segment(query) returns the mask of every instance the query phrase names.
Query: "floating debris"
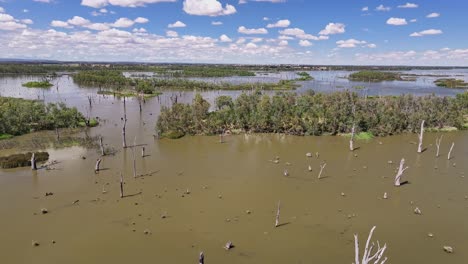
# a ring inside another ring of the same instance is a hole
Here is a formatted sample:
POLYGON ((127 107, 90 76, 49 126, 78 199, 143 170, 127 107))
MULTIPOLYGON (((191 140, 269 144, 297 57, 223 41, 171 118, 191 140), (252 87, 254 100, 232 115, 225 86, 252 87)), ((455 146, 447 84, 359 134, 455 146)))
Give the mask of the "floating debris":
POLYGON ((423 213, 421 211, 417 206, 414 211, 415 214, 421 215, 423 213))
POLYGON ((312 157, 313 156, 312 153, 308 152, 310 153, 306 153, 306 157, 312 157))
POLYGON ((453 253, 453 248, 449 246, 445 246, 444 245, 443 250, 448 253, 453 253))
POLYGON ((385 191, 383 198, 384 199, 388 199, 388 196, 386 192, 385 191))
POLYGON ((224 247, 226 250, 229 250, 233 248, 234 247, 231 241, 228 241, 224 247))
POLYGON ((38 241, 32 240, 32 246, 34 247, 38 247, 40 244, 38 241))
POLYGON ((49 211, 45 208, 42 208, 41 211, 42 214, 47 214, 48 212, 49 211))

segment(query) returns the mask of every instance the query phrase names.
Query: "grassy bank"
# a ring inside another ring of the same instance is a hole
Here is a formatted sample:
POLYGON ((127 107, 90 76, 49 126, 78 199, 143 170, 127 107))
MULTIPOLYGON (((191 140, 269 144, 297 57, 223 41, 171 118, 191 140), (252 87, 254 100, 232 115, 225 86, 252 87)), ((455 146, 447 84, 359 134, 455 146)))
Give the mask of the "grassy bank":
POLYGON ((353 81, 370 82, 377 82, 388 81, 403 80, 400 75, 399 73, 390 72, 376 71, 361 71, 354 73, 350 74, 348 78, 353 81))
POLYGON ((435 81, 434 82, 437 86, 442 87, 458 89, 464 89, 468 88, 468 83, 463 80, 451 78, 441 78, 443 79, 438 79, 435 81))
POLYGON ((23 83, 22 86, 30 88, 49 88, 53 86, 49 81, 30 81, 32 82, 23 83))

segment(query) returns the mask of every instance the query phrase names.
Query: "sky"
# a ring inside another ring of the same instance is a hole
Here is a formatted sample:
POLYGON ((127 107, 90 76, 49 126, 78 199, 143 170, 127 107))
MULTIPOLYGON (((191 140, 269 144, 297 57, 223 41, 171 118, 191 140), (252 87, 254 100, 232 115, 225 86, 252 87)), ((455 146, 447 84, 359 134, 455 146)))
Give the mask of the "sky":
POLYGON ((468 0, 264 0, 0 0, 0 58, 61 60, 66 61, 82 61, 192 63, 292 64, 341 65, 385 65, 468 66, 468 0))

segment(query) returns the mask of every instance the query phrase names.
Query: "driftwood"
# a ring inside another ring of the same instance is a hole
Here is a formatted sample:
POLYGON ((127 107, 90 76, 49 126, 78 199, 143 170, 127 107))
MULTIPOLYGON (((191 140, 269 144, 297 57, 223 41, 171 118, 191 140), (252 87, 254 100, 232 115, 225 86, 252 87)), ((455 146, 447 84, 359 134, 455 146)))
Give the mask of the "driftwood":
POLYGON ((36 162, 35 153, 32 153, 31 162, 31 169, 33 170, 37 170, 37 166, 36 162))
POLYGON ((123 175, 124 174, 120 173, 120 198, 123 198, 124 196, 124 190, 123 186, 124 182, 123 179, 123 175))
POLYGON ((451 158, 451 153, 454 147, 454 142, 453 142, 450 148, 448 155, 447 159, 448 158, 449 161, 451 158))
POLYGON ((350 151, 354 151, 354 143, 355 129, 355 125, 353 124, 351 132, 351 138, 349 142, 349 147, 350 151))
POLYGON ((408 169, 408 167, 403 168, 405 164, 405 160, 406 159, 402 158, 397 174, 395 177, 394 185, 398 187, 399 185, 400 187, 401 183, 400 181, 403 174, 406 169, 408 169))
POLYGON ((280 200, 278 203, 277 212, 275 220, 275 227, 277 227, 281 224, 279 224, 280 212, 280 200))
POLYGON ((199 257, 199 264, 204 264, 204 252, 200 252, 199 257))
POLYGON ((97 159, 95 167, 95 173, 99 172, 100 170, 100 164, 102 160, 103 159, 97 159))
POLYGON ((380 244, 377 240, 377 250, 375 253, 371 253, 374 248, 375 244, 372 242, 371 246, 370 243, 372 237, 373 231, 374 231, 376 227, 374 226, 371 230, 368 237, 365 248, 364 253, 361 260, 360 261, 359 250, 360 252, 359 247, 358 235, 356 234, 354 235, 355 247, 355 260, 354 264, 366 264, 370 263, 377 264, 383 264, 387 261, 387 257, 383 258, 383 255, 387 247, 385 243, 383 247, 380 247, 380 244))
POLYGON ((419 139, 418 149, 417 151, 418 153, 422 153, 423 149, 422 148, 423 141, 424 127, 425 120, 422 120, 421 125, 419 139))
POLYGON ((439 157, 439 154, 440 146, 443 135, 442 134, 440 138, 436 138, 436 146, 437 148, 436 157, 439 157))
POLYGON ((103 140, 102 135, 99 139, 100 148, 101 152, 101 156, 105 156, 105 152, 103 142, 103 140))
POLYGON ((321 177, 323 170, 327 164, 325 163, 324 163, 320 165, 320 173, 319 171, 318 179, 321 179, 321 177))

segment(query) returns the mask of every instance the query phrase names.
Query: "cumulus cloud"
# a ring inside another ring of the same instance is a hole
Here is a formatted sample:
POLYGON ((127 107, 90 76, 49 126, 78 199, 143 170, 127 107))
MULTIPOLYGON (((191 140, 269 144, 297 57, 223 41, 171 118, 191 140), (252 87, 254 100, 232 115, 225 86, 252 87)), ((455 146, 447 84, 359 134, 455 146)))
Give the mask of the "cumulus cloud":
POLYGON ((168 25, 168 28, 181 28, 186 27, 186 24, 180 21, 175 21, 177 22, 168 25))
POLYGON ((280 20, 275 23, 269 24, 268 23, 267 28, 285 28, 289 26, 290 26, 291 22, 289 20, 285 19, 286 20, 280 20))
POLYGON ((365 12, 369 11, 369 7, 367 6, 364 7, 360 10, 364 12, 365 12))
POLYGON ((417 22, 417 19, 411 19, 410 22, 413 23, 417 22))
POLYGON ((418 8, 418 4, 412 3, 407 2, 407 3, 403 5, 399 5, 396 7, 401 8, 418 8))
POLYGON ((242 26, 238 28, 238 32, 242 34, 268 34, 268 31, 264 28, 250 29, 243 26, 242 26))
POLYGON ((47 3, 51 3, 53 1, 51 0, 32 0, 35 2, 47 3))
POLYGON ((299 45, 303 47, 307 47, 312 46, 312 43, 310 41, 306 40, 300 40, 299 43, 299 45))
POLYGON ((321 35, 326 35, 341 34, 345 32, 345 25, 341 23, 329 23, 325 28, 318 33, 321 35))
POLYGON ((219 21, 213 21, 211 24, 215 26, 218 26, 223 25, 223 22, 219 21))
POLYGON ((402 25, 406 25, 408 24, 406 20, 407 19, 402 18, 398 18, 392 17, 388 19, 386 23, 390 25, 400 26, 402 25))
POLYGON ((170 30, 166 31, 166 36, 172 38, 176 38, 178 37, 178 33, 175 31, 170 30))
POLYGON ((150 21, 146 18, 140 17, 138 17, 133 21, 136 23, 140 23, 142 24, 147 23, 150 21))
POLYGON ((4 13, 5 11, 6 10, 2 7, 0 7, 0 13, 4 13))
POLYGON ((120 18, 115 21, 112 25, 114 27, 125 28, 133 26, 135 23, 135 21, 124 17, 125 18, 120 18))
POLYGON ((175 2, 178 0, 82 0, 81 5, 96 8, 101 8, 110 5, 125 7, 139 7, 147 5, 145 4, 150 4, 162 2, 175 2))
POLYGON ((281 46, 287 46, 289 44, 287 40, 282 40, 278 42, 278 45, 281 46))
POLYGON ((8 14, 4 13, 0 13, 0 30, 7 31, 13 31, 27 28, 27 24, 31 24, 27 22, 32 22, 32 20, 28 19, 23 20, 21 21, 16 19, 12 16, 8 14))
POLYGON ((355 48, 359 46, 363 47, 374 48, 376 47, 376 45, 371 43, 367 43, 366 41, 362 41, 354 39, 349 39, 347 40, 341 40, 336 42, 339 48, 355 48))
POLYGON ((228 35, 222 34, 224 35, 221 35, 219 39, 220 39, 221 42, 232 42, 232 39, 227 36, 228 35))
POLYGON ((443 34, 443 32, 442 30, 434 29, 427 29, 429 30, 424 30, 419 32, 415 32, 409 35, 412 37, 420 37, 430 35, 436 35, 443 34))
POLYGON ((286 29, 279 31, 280 34, 288 36, 294 36, 295 38, 309 40, 324 40, 328 39, 328 36, 323 35, 318 37, 310 34, 308 34, 303 30, 299 28, 289 28, 287 29, 286 29))
POLYGON ((433 12, 435 13, 431 13, 426 16, 428 18, 435 18, 440 17, 440 14, 438 13, 433 12))
POLYGON ((233 14, 237 12, 236 8, 232 5, 226 4, 224 8, 220 2, 216 0, 184 0, 183 5, 183 9, 186 13, 191 15, 206 16, 218 16, 229 15, 233 14))
POLYGON ((391 9, 390 7, 387 7, 381 4, 381 6, 380 4, 377 8, 376 6, 376 11, 385 11, 383 12, 388 11, 392 10, 391 9))
POLYGON ((67 23, 68 22, 58 20, 54 20, 49 24, 53 27, 70 28, 72 28, 72 26, 67 23))

